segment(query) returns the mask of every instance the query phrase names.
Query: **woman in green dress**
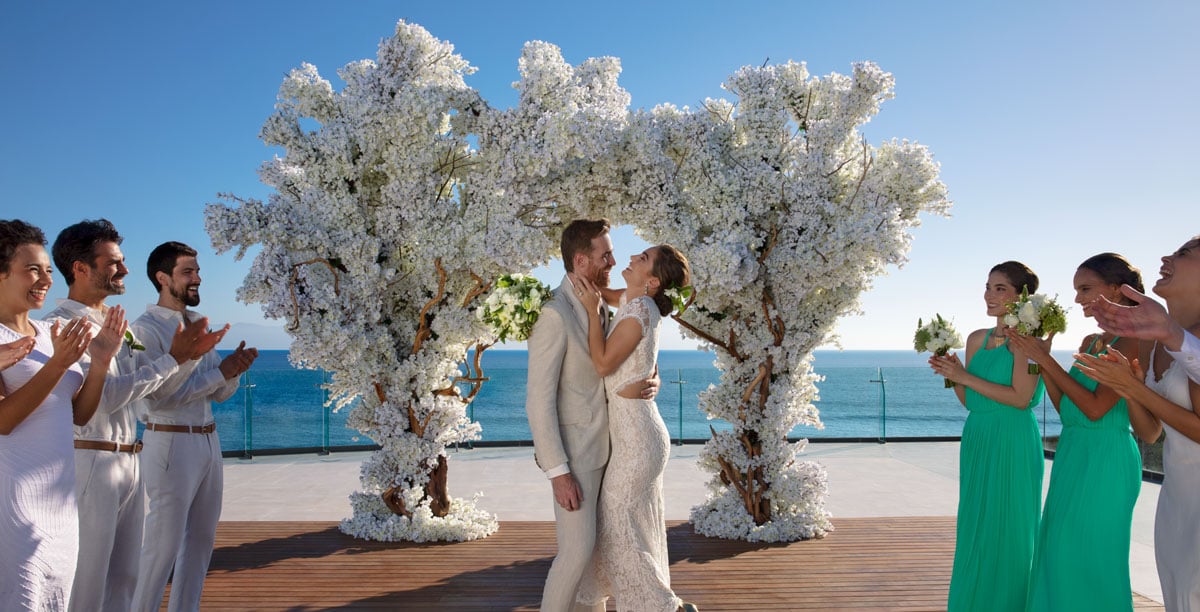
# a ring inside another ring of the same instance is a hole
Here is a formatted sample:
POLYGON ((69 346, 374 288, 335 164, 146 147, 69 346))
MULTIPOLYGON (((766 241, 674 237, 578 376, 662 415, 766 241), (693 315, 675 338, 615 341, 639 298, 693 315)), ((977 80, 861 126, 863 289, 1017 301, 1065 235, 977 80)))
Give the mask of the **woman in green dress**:
MULTIPOLYGON (((1141 457, 1132 435, 1126 402, 1112 389, 1087 377, 1076 366, 1066 372, 1049 354, 1050 341, 1012 334, 1009 342, 1039 364, 1047 393, 1058 411, 1063 425, 1056 452, 1034 560, 1027 611, 1082 610, 1095 611, 1132 611, 1129 558, 1132 515, 1141 484, 1141 457)), ((1120 304, 1122 283, 1143 291, 1140 272, 1119 254, 1105 253, 1084 260, 1074 275, 1075 302, 1082 306, 1084 316, 1091 317, 1090 304, 1101 296, 1120 304)), ((1105 354, 1111 345, 1124 354, 1137 354, 1138 341, 1105 333, 1087 335, 1078 351, 1092 355, 1105 354)))
POLYGON ((1008 344, 1010 331, 1002 322, 1009 303, 1017 301, 1023 289, 1035 293, 1039 279, 1026 265, 1010 260, 991 269, 984 294, 988 315, 996 318, 995 327, 973 331, 967 339, 965 366, 953 353, 929 359, 933 370, 955 384, 953 388, 968 412, 960 446, 960 484, 955 554, 948 603, 948 611, 1021 611, 1025 606, 1041 504, 1043 450, 1034 413, 1029 408, 1040 403, 1044 390, 1039 376, 1029 373, 1026 355, 1008 344))

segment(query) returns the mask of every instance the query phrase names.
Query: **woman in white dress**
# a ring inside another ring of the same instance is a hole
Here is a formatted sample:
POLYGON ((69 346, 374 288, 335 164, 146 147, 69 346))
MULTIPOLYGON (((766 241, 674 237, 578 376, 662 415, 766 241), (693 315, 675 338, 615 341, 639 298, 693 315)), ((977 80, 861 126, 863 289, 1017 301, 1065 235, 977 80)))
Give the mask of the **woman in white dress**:
POLYGON ((669 457, 670 438, 654 401, 640 398, 640 382, 656 373, 660 320, 674 309, 665 290, 687 286, 691 279, 687 259, 671 245, 660 245, 631 257, 630 265, 621 273, 627 284, 626 290, 602 292, 587 279, 575 279, 583 288, 582 302, 589 311, 589 353, 598 372, 604 376, 608 402, 611 451, 598 502, 597 539, 592 562, 580 588, 579 602, 598 607, 611 595, 619 611, 671 612, 697 609, 691 604, 686 604, 671 591, 662 493, 663 473, 669 457), (599 306, 602 298, 618 302, 619 308, 607 331, 601 317, 608 310, 599 306))
MULTIPOLYGON (((1194 410, 1200 403, 1200 387, 1189 379, 1183 367, 1159 343, 1143 342, 1138 359, 1132 362, 1114 349, 1106 356, 1076 355, 1085 373, 1113 389, 1127 399, 1131 424, 1139 438, 1153 443, 1165 429, 1166 435, 1163 451, 1164 480, 1160 491, 1155 523, 1155 553, 1166 609, 1172 612, 1200 612, 1200 442, 1200 418, 1194 410)), ((1171 318, 1193 334, 1200 333, 1200 237, 1194 237, 1172 254, 1162 258, 1161 276, 1152 290, 1165 300, 1171 318)))
POLYGON ((96 410, 109 362, 119 347, 126 325, 120 308, 111 309, 102 329, 93 341, 91 325, 83 319, 74 319, 62 327, 29 318, 29 311, 41 308, 53 279, 44 236, 40 229, 20 221, 0 221, 0 343, 15 343, 20 352, 32 342, 32 349, 18 360, 6 349, 4 361, 14 361, 0 373, 0 560, 0 610, 66 610, 75 571, 78 541, 78 520, 75 498, 73 424, 84 425, 96 410), (94 363, 86 377, 77 362, 87 349, 94 363))

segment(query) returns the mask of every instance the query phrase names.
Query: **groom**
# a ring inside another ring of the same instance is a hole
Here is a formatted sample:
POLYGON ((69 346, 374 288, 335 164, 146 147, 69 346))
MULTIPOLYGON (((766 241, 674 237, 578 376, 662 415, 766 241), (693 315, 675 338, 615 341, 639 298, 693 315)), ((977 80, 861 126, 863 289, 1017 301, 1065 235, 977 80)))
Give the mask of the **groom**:
MULTIPOLYGON (((610 450, 607 408, 603 379, 596 372, 588 352, 588 314, 579 299, 583 288, 574 279, 587 278, 600 287, 608 287, 610 270, 616 265, 607 219, 577 220, 568 225, 561 237, 562 260, 567 273, 551 299, 543 307, 528 341, 529 364, 526 409, 535 448, 535 461, 552 483, 558 551, 546 579, 541 608, 545 612, 566 612, 575 608, 576 589, 591 557, 596 537, 597 501, 610 450)), ((660 384, 658 377, 647 380, 643 397, 653 398, 660 384)))

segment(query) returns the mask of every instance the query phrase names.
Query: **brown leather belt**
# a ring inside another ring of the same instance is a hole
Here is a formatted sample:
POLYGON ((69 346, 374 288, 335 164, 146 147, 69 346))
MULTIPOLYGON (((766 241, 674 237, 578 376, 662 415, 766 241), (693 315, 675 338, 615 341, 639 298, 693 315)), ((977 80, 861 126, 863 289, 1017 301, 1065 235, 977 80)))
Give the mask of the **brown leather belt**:
POLYGON ((215 431, 215 423, 211 423, 202 426, 184 425, 178 425, 147 423, 146 430, 165 432, 178 433, 186 433, 207 434, 215 431))
POLYGON ((143 445, 142 441, 138 440, 133 444, 120 444, 116 442, 108 441, 74 440, 74 448, 79 449, 115 452, 136 453, 141 452, 143 445))

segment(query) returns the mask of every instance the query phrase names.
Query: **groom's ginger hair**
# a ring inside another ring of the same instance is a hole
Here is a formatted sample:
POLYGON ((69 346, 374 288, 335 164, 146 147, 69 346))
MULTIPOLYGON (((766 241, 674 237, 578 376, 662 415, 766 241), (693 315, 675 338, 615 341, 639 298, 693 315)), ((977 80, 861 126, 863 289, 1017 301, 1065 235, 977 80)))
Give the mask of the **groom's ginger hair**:
POLYGON ((561 239, 560 245, 564 267, 568 273, 573 272, 574 256, 579 253, 590 254, 592 249, 592 240, 610 230, 610 223, 608 219, 602 218, 600 219, 579 219, 572 222, 564 229, 561 239))

